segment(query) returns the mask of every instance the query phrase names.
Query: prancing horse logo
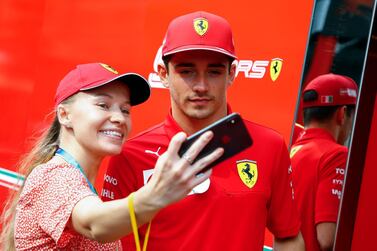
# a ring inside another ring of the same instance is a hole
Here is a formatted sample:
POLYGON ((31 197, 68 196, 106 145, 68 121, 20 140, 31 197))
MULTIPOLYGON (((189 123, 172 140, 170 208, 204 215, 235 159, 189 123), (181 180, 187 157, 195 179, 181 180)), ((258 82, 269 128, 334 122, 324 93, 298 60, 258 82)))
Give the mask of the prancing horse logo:
POLYGON ((275 58, 271 60, 270 69, 270 76, 273 82, 276 81, 279 76, 281 72, 283 63, 283 59, 279 58, 275 58))
POLYGON ((119 74, 117 70, 116 70, 112 67, 106 64, 102 63, 99 64, 107 70, 115 74, 119 74))
POLYGON ((208 20, 204 18, 196 18, 198 19, 194 19, 193 25, 195 30, 198 35, 202 36, 207 32, 209 24, 208 25, 208 20))
POLYGON ((258 177, 258 171, 256 161, 248 160, 242 160, 235 162, 237 163, 237 167, 238 173, 242 181, 247 187, 251 188, 256 184, 258 177))

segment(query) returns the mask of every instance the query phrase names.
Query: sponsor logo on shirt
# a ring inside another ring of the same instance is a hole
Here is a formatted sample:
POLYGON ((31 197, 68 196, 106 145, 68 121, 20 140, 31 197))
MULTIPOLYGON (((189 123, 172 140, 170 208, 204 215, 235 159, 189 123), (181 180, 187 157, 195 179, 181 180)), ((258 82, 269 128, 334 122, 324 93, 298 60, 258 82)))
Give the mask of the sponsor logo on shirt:
POLYGON ((113 177, 106 174, 105 175, 104 181, 112 185, 117 186, 118 184, 118 183, 117 179, 113 177))
MULTIPOLYGON (((115 199, 114 192, 108 189, 103 188, 101 192, 101 196, 113 200, 115 199)), ((105 174, 104 181, 105 182, 113 186, 117 186, 118 184, 118 183, 117 179, 109 175, 105 174)))
POLYGON ((210 186, 210 180, 208 177, 207 179, 192 189, 188 195, 199 194, 206 192, 208 190, 210 186))
POLYGON ((148 170, 143 170, 143 177, 144 185, 147 184, 150 179, 151 178, 154 171, 154 169, 146 169, 148 170))
POLYGON ((158 157, 162 156, 161 155, 159 152, 161 148, 162 147, 158 147, 157 151, 149 150, 145 150, 145 153, 152 154, 152 155, 156 155, 158 157))
POLYGON ((112 199, 110 200, 114 200, 115 199, 114 194, 115 193, 107 189, 102 189, 101 196, 107 198, 112 199))
POLYGON ((302 147, 302 145, 298 145, 300 146, 293 147, 290 152, 290 158, 294 158, 293 157, 302 147))
POLYGON ((342 188, 345 172, 345 168, 337 168, 336 167, 335 172, 338 178, 340 174, 342 177, 341 179, 337 178, 334 178, 332 181, 333 186, 331 189, 331 194, 335 196, 340 200, 341 198, 342 192, 342 188))
POLYGON ((258 179, 258 170, 256 161, 250 160, 240 160, 236 162, 237 166, 238 173, 242 182, 248 187, 251 188, 255 185, 258 179))

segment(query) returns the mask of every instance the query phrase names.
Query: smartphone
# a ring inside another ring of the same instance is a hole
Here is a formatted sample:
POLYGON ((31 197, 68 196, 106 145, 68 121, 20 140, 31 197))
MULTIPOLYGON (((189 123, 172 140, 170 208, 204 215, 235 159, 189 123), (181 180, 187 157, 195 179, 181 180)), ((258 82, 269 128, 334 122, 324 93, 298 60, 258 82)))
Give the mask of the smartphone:
POLYGON ((210 130, 214 133, 213 137, 197 156, 194 160, 193 163, 198 160, 211 153, 220 146, 225 150, 222 156, 204 168, 201 172, 204 172, 209 169, 213 167, 217 164, 231 157, 245 149, 252 146, 252 139, 239 113, 232 113, 223 118, 200 130, 187 138, 185 142, 182 145, 178 153, 182 157, 183 155, 196 140, 205 132, 210 130))

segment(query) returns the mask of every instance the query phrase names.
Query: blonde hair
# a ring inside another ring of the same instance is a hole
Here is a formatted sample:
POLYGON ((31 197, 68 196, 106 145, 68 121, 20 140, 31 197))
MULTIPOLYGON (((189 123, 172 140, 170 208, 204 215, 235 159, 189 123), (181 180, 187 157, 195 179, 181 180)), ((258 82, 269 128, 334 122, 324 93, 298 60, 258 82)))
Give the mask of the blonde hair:
MULTIPOLYGON (((55 116, 54 120, 51 125, 49 129, 42 134, 37 140, 32 150, 21 161, 19 165, 19 172, 25 176, 25 180, 31 172, 35 167, 50 160, 54 155, 58 147, 59 143, 59 138, 60 130, 61 126, 57 117, 55 116)), ((17 191, 11 192, 5 204, 4 209, 2 215, 2 230, 0 238, 0 250, 7 251, 11 251, 15 250, 14 235, 14 222, 16 207, 18 203, 19 197, 22 191, 22 187, 17 191)))

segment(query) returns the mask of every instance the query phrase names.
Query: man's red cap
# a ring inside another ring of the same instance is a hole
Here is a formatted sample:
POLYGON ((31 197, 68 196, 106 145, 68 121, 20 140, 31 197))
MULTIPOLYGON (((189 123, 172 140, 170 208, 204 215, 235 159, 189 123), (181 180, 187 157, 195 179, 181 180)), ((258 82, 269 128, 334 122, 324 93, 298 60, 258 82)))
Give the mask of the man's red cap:
POLYGON ((224 18, 204 11, 193 12, 176 18, 170 22, 164 41, 162 51, 162 57, 179 52, 191 50, 207 50, 214 51, 225 54, 232 58, 236 59, 233 37, 230 25, 224 18))
POLYGON ((116 80, 120 81, 126 84, 130 91, 130 102, 132 106, 140 104, 146 101, 150 95, 150 85, 146 79, 137 73, 131 73, 120 74, 109 65, 101 63, 90 63, 86 64, 77 65, 76 68, 69 72, 60 82, 55 95, 55 107, 69 97, 81 91, 89 90, 98 87, 102 86, 116 80))
POLYGON ((317 77, 310 82, 306 87, 303 92, 303 94, 308 91, 312 90, 316 92, 318 96, 316 100, 307 101, 303 101, 303 108, 325 106, 330 106, 347 105, 356 104, 358 89, 358 87, 354 80, 348 77, 340 75, 329 73, 317 77))

